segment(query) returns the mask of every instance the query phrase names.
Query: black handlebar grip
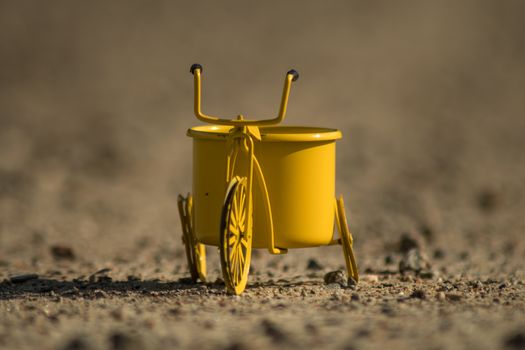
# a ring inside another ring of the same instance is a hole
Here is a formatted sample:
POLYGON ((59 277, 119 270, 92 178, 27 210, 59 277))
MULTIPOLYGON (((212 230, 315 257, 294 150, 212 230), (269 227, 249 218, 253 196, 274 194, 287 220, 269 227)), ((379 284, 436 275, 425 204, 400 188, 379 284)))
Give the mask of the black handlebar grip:
POLYGON ((289 74, 293 75, 292 81, 297 81, 299 78, 299 74, 296 70, 292 69, 287 72, 287 76, 289 74))
POLYGON ((202 73, 203 69, 202 66, 200 64, 196 63, 192 65, 190 69, 190 73, 193 74, 196 69, 200 69, 202 73))

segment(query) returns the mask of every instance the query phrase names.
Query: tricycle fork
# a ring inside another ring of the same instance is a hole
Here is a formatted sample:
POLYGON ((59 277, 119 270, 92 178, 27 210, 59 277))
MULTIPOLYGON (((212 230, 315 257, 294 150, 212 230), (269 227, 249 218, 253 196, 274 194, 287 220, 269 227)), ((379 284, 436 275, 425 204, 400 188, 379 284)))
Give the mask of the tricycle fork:
POLYGON ((249 166, 247 186, 249 190, 248 198, 250 213, 252 215, 253 183, 254 176, 257 180, 258 188, 263 198, 262 203, 264 207, 267 231, 268 243, 269 241, 268 251, 272 254, 283 254, 287 253, 287 249, 275 247, 275 236, 273 222, 270 199, 265 179, 259 162, 254 154, 254 139, 260 140, 260 134, 257 126, 236 127, 230 134, 231 145, 227 158, 227 183, 229 184, 234 175, 234 170, 240 149, 247 153, 249 158, 249 166))

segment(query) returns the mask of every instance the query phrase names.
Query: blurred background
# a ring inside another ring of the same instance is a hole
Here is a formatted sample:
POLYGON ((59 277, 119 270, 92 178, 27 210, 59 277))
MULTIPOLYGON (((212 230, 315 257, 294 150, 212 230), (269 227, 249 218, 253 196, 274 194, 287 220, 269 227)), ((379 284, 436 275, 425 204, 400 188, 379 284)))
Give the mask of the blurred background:
POLYGON ((295 67, 302 76, 292 90, 286 124, 322 126, 341 129, 344 136, 338 143, 337 191, 344 195, 361 260, 376 256, 405 232, 415 232, 431 244, 458 252, 525 253, 520 237, 524 230, 525 64, 525 3, 520 1, 322 1, 208 2, 144 1, 0 1, 0 260, 5 266, 18 261, 49 259, 48 244, 70 245, 81 259, 133 258, 139 247, 151 246, 181 255, 180 229, 175 196, 191 190, 191 140, 185 136, 186 129, 198 123, 192 112, 192 78, 188 69, 195 61, 204 65, 204 111, 228 117, 240 113, 262 117, 276 114, 285 71, 295 67))

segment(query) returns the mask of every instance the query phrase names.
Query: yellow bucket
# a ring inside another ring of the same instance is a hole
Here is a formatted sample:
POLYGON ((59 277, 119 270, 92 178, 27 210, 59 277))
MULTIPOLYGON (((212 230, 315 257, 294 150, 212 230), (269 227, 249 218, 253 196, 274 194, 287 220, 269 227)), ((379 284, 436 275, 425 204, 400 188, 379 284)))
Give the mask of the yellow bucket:
MULTIPOLYGON (((275 236, 275 246, 279 248, 298 248, 327 245, 332 241, 334 228, 335 160, 335 140, 342 137, 341 132, 334 129, 307 127, 279 126, 260 127, 261 142, 255 141, 255 156, 258 160, 265 178, 269 196, 275 236)), ((193 166, 194 232, 199 243, 218 246, 220 241, 220 218, 226 190, 227 138, 231 126, 196 126, 187 131, 193 139, 193 166)), ((253 248, 268 248, 268 223, 263 204, 264 197, 254 183, 253 190, 253 248)))

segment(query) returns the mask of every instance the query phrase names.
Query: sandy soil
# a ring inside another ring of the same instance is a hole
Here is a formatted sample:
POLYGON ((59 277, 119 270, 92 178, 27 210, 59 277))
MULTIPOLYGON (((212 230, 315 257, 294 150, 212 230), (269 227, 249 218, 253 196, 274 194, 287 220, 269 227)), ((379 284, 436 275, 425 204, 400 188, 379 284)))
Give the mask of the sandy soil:
POLYGON ((525 220, 525 164, 523 160, 525 120, 525 46, 522 2, 369 2, 226 3, 178 4, 174 2, 49 2, 0 2, 0 349, 61 349, 270 348, 403 349, 525 349, 525 220), (293 66, 302 76, 293 89, 286 123, 340 128, 345 136, 338 144, 337 192, 344 194, 362 279, 356 287, 324 283, 325 274, 343 268, 344 262, 340 247, 294 250, 284 256, 270 256, 266 251, 254 252, 249 286, 241 297, 227 295, 221 283, 217 249, 208 247, 209 283, 190 284, 181 241, 176 196, 191 189, 191 144, 184 131, 196 123, 192 115, 192 81, 188 69, 193 62, 204 64, 204 105, 212 114, 268 116, 277 110, 283 74, 293 66))

